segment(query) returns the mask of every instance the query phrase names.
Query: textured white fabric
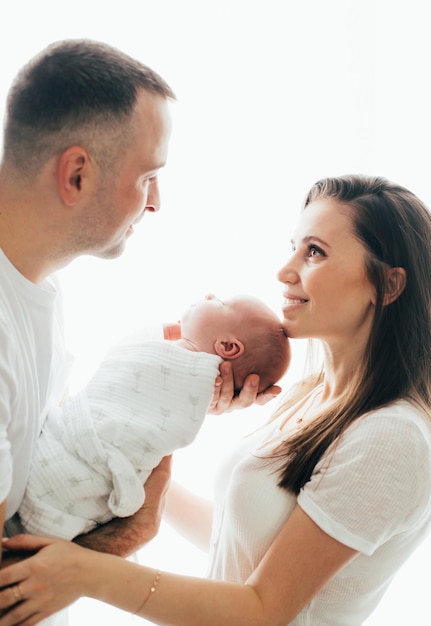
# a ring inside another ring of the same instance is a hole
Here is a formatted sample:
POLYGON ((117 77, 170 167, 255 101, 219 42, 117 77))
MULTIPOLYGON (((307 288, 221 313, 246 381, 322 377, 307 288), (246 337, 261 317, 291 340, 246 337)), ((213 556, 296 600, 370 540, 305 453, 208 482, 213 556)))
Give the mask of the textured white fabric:
POLYGON ((258 564, 297 504, 327 533, 339 541, 359 551, 359 555, 336 576, 290 624, 296 625, 341 626, 359 626, 376 607, 395 573, 428 534, 431 522, 431 419, 406 402, 398 402, 390 406, 371 413, 356 421, 326 453, 316 467, 311 479, 304 487, 297 498, 278 487, 273 463, 263 458, 281 437, 280 422, 273 422, 242 441, 242 445, 227 458, 218 476, 216 484, 216 502, 209 573, 210 577, 230 581, 244 582, 258 564))
MULTIPOLYGON (((58 284, 55 277, 45 281, 39 286, 32 283, 19 273, 0 249, 0 501, 7 499, 6 519, 10 519, 16 512, 23 496, 28 477, 33 449, 49 408, 58 404, 64 392, 72 362, 71 356, 67 354, 64 345, 61 301, 58 284)), ((68 611, 64 610, 41 622, 45 626, 65 626, 68 622, 68 611)))
POLYGON ((192 442, 201 426, 213 394, 214 382, 219 371, 220 357, 204 353, 191 352, 170 342, 147 341, 119 346, 111 352, 82 392, 64 402, 62 409, 50 412, 37 443, 31 474, 20 510, 21 521, 28 532, 50 534, 68 539, 92 529, 99 523, 104 523, 116 516, 121 517, 130 516, 142 506, 145 496, 143 485, 152 470, 164 456, 192 442))
POLYGON ((65 351, 63 340, 61 303, 57 295, 57 284, 55 280, 46 281, 40 286, 31 283, 18 272, 0 249, 0 502, 7 499, 6 519, 10 518, 17 510, 23 495, 28 476, 33 448, 49 406, 58 403, 63 393, 71 362, 65 351))

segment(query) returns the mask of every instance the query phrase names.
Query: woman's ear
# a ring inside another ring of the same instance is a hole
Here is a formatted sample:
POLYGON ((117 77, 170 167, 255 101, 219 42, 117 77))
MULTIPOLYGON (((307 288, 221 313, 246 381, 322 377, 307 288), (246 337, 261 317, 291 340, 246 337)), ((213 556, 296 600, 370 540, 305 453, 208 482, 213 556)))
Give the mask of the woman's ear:
POLYGON ((76 205, 82 195, 83 183, 84 178, 88 178, 88 172, 90 165, 90 161, 89 156, 85 148, 78 146, 73 146, 64 151, 60 156, 58 160, 57 173, 57 185, 60 196, 65 205, 69 207, 76 205))
POLYGON ((225 359, 234 359, 242 355, 244 351, 244 345, 239 339, 235 339, 223 340, 219 339, 215 341, 214 347, 216 354, 225 359))
POLYGON ((406 270, 401 267, 394 267, 388 269, 386 277, 385 293, 383 303, 385 306, 394 302, 398 298, 405 288, 407 280, 406 270))

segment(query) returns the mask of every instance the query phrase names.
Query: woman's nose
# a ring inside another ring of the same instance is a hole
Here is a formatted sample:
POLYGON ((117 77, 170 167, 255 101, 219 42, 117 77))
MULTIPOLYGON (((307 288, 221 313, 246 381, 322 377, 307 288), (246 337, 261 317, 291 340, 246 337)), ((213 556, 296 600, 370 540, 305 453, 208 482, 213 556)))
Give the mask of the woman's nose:
POLYGON ((294 266, 293 261, 293 256, 285 265, 281 267, 277 273, 277 279, 282 283, 294 283, 298 282, 299 278, 298 272, 294 266))

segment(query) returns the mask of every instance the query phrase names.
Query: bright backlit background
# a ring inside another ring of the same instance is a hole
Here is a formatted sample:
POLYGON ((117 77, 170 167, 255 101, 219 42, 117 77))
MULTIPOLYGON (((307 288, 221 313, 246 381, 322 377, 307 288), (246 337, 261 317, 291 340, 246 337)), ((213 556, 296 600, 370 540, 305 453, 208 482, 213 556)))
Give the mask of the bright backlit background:
MULTIPOLYGON (((371 0, 303 0, 123 0, 117 3, 77 0, 72 3, 41 0, 9 3, 0 12, 0 50, 1 56, 0 107, 14 74, 34 54, 56 39, 84 37, 102 40, 120 48, 156 69, 171 85, 179 98, 172 108, 174 127, 168 164, 160 177, 163 207, 158 215, 148 215, 137 229, 121 259, 109 262, 83 257, 63 272, 69 347, 77 356, 71 389, 83 385, 107 347, 133 328, 176 319, 186 306, 210 290, 223 297, 244 291, 259 296, 278 311, 282 297, 275 273, 289 253, 289 242, 302 199, 310 185, 319 177, 349 173, 381 174, 412 189, 430 205, 429 160, 431 95, 429 85, 431 51, 427 1, 371 0)), ((194 444, 175 455, 174 477, 210 498, 213 476, 220 454, 249 428, 267 418, 273 407, 266 406, 215 418, 210 416, 194 444)), ((416 553, 395 580, 382 605, 366 625, 429 625, 431 617, 427 595, 431 541, 416 553)), ((205 574, 205 555, 189 547, 164 525, 156 539, 138 555, 140 562, 190 574, 205 574)), ((81 600, 71 610, 71 625, 144 623, 121 612, 89 600, 81 600)), ((302 375, 302 345, 294 346, 294 360, 284 386, 302 375)))

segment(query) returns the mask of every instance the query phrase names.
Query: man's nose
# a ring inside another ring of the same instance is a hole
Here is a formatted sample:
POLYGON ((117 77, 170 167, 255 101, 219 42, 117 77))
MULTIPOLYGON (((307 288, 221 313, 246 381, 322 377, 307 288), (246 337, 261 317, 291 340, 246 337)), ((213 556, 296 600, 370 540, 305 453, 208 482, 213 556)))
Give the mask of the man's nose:
POLYGON ((160 210, 160 194, 159 190, 158 179, 154 178, 150 183, 147 200, 145 207, 145 211, 156 212, 160 210))

